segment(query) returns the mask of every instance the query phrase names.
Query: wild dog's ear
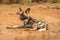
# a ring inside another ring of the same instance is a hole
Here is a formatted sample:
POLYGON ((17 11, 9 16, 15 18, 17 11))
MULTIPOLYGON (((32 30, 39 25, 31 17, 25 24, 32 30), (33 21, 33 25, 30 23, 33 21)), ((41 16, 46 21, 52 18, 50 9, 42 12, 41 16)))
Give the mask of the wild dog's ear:
POLYGON ((19 8, 20 11, 23 11, 21 10, 23 9, 19 8))
POLYGON ((20 8, 19 7, 20 13, 20 14, 24 14, 23 10, 20 8))
POLYGON ((27 15, 30 11, 30 8, 27 8, 25 12, 27 15))

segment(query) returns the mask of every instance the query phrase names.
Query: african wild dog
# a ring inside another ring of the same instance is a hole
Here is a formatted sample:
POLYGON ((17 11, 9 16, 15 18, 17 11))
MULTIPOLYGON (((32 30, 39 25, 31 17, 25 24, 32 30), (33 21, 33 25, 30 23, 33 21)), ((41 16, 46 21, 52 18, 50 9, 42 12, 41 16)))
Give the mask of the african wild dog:
MULTIPOLYGON (((22 25, 11 26, 13 27, 10 28, 29 28, 29 30, 40 30, 38 31, 44 30, 48 30, 48 23, 45 22, 40 20, 38 22, 38 20, 31 17, 32 16, 28 16, 24 15, 27 14, 29 14, 30 10, 30 8, 28 8, 25 12, 25 14, 24 13, 21 8, 19 8, 20 10, 20 20, 23 20, 24 21, 22 25)), ((9 28, 8 26, 7 28, 9 28)))

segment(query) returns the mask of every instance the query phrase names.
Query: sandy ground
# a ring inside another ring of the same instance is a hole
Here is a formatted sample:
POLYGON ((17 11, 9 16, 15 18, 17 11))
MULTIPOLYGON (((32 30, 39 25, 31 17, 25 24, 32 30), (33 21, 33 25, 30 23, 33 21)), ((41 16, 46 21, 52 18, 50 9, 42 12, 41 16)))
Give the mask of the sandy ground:
POLYGON ((26 5, 22 6, 16 6, 16 7, 8 5, 4 6, 0 6, 0 40, 60 40, 60 9, 52 9, 52 7, 54 7, 59 6, 60 8, 60 3, 56 3, 58 4, 39 4, 30 6, 26 5), (22 24, 22 22, 19 18, 19 15, 15 14, 20 11, 19 10, 18 8, 21 7, 25 12, 26 8, 30 7, 31 8, 30 15, 31 16, 34 18, 42 20, 49 23, 47 24, 49 25, 48 28, 50 28, 46 31, 40 31, 42 32, 36 31, 25 31, 25 29, 6 29, 6 27, 8 27, 12 25, 17 25, 18 23, 18 25, 22 24))

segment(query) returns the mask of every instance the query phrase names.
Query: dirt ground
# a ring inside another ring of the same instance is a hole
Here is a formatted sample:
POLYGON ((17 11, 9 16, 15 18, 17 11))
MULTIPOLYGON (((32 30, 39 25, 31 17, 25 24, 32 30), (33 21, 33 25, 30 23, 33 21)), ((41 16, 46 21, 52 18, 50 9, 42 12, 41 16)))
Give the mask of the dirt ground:
POLYGON ((37 4, 30 6, 32 5, 28 6, 30 5, 18 6, 12 6, 10 5, 0 6, 0 40, 60 40, 60 9, 57 9, 53 7, 59 6, 60 8, 60 3, 55 3, 57 4, 37 4), (42 32, 36 31, 25 31, 25 29, 6 29, 6 27, 8 27, 12 25, 17 25, 18 23, 18 25, 22 24, 22 22, 19 18, 19 17, 20 16, 15 13, 20 12, 19 9, 20 6, 24 11, 29 7, 31 8, 30 15, 31 16, 36 19, 39 20, 37 19, 42 20, 49 23, 48 24, 48 26, 49 24, 48 29, 47 31, 40 31, 42 32))

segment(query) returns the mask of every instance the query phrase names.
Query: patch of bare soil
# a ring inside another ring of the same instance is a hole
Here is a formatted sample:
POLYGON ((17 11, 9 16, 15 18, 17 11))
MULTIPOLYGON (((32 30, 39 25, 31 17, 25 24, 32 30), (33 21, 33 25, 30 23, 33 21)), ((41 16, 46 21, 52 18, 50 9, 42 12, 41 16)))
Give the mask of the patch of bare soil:
POLYGON ((31 8, 30 15, 31 16, 34 18, 42 20, 48 22, 49 26, 47 27, 50 28, 46 31, 40 31, 42 32, 36 31, 25 31, 25 29, 6 29, 6 27, 13 25, 20 24, 18 25, 22 24, 22 20, 21 22, 19 18, 19 15, 15 14, 18 12, 19 12, 19 11, 18 7, 4 6, 0 6, 0 40, 60 40, 60 9, 56 10, 58 9, 52 9, 52 5, 53 6, 55 7, 60 5, 60 3, 56 3, 58 4, 41 4, 29 6, 24 5, 26 6, 19 6, 24 10, 29 7, 31 8))

